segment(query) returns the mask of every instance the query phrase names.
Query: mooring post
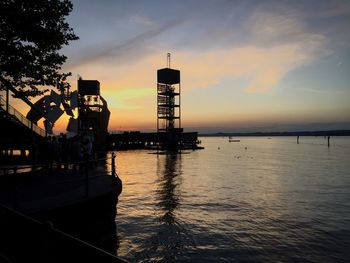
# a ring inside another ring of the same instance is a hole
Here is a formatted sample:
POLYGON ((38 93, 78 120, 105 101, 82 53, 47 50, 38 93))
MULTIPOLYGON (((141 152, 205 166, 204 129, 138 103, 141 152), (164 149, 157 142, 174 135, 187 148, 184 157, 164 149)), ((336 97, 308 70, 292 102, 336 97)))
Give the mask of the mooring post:
POLYGON ((328 136, 327 139, 328 143, 328 147, 330 147, 330 136, 328 136))
POLYGON ((112 178, 112 182, 115 183, 115 177, 116 173, 115 160, 116 157, 114 152, 112 152, 112 168, 111 166, 112 172, 112 176, 111 174, 112 178))
POLYGON ((85 185, 86 183, 85 196, 88 197, 89 195, 89 185, 88 170, 88 166, 89 162, 88 159, 85 163, 85 185))
POLYGON ((299 136, 297 136, 297 144, 299 144, 299 136))
POLYGON ((18 186, 18 180, 17 167, 14 167, 13 169, 14 183, 13 194, 14 208, 17 209, 19 208, 19 203, 18 186))
POLYGON ((9 111, 9 90, 6 86, 6 112, 8 115, 9 111))

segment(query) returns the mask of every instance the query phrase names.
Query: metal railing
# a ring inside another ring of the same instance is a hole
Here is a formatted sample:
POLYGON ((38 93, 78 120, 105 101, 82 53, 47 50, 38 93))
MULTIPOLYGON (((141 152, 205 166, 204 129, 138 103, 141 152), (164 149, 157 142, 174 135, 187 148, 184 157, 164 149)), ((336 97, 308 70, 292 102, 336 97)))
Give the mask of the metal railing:
POLYGON ((12 116, 21 123, 28 128, 43 137, 47 136, 45 130, 41 128, 32 122, 28 119, 22 114, 17 110, 9 104, 7 106, 7 102, 1 97, 0 98, 0 107, 6 112, 12 116))
POLYGON ((69 234, 55 228, 51 222, 41 222, 1 204, 0 205, 0 229, 1 233, 0 238, 0 261, 3 262, 67 262, 106 262, 125 263, 127 262, 95 246, 69 234))
MULTIPOLYGON (((73 176, 70 178, 64 177, 65 179, 64 183, 80 183, 84 192, 86 198, 92 194, 90 185, 92 180, 99 176, 96 172, 99 164, 102 164, 103 166, 110 165, 110 169, 106 169, 103 173, 104 176, 111 176, 111 184, 117 186, 118 196, 122 190, 122 183, 117 174, 116 169, 116 156, 114 152, 112 152, 111 157, 87 160, 76 162, 64 163, 62 162, 54 167, 47 163, 29 166, 16 166, 0 167, 0 176, 10 176, 12 182, 11 186, 13 189, 13 194, 12 203, 13 207, 20 207, 21 203, 18 193, 18 189, 17 185, 20 185, 21 179, 25 179, 32 174, 36 176, 36 177, 41 175, 45 177, 55 171, 58 173, 72 173, 72 175, 77 174, 81 176, 73 176), (75 173, 71 167, 77 166, 77 170, 75 173), (65 165, 71 168, 64 170, 65 165), (96 176, 91 176, 93 172, 96 176), (111 159, 111 163, 107 162, 111 159), (22 175, 25 177, 20 177, 22 175)), ((61 182, 57 182, 59 185, 61 182)))
POLYGON ((158 93, 174 93, 175 91, 175 90, 174 86, 166 84, 160 84, 158 83, 157 89, 158 93))
MULTIPOLYGON (((56 229, 50 224, 40 222, 22 214, 18 210, 21 206, 21 200, 26 195, 21 181, 32 176, 36 182, 41 175, 45 181, 51 176, 54 176, 49 173, 54 171, 53 169, 64 172, 64 165, 79 165, 81 169, 77 173, 81 176, 62 176, 62 174, 57 174, 57 178, 64 180, 54 181, 54 185, 63 184, 59 188, 69 192, 65 185, 81 185, 81 195, 75 196, 83 199, 90 196, 94 197, 97 192, 93 192, 92 181, 101 176, 107 176, 111 176, 111 185, 114 185, 118 197, 122 187, 121 181, 118 177, 116 170, 116 156, 114 152, 106 158, 97 158, 90 160, 84 160, 79 162, 61 163, 58 166, 50 168, 47 163, 38 165, 28 166, 11 166, 0 168, 5 184, 2 186, 9 190, 9 199, 5 198, 4 202, 0 202, 0 262, 4 258, 18 257, 15 251, 23 249, 29 253, 19 253, 19 261, 14 260, 13 262, 22 262, 22 259, 28 259, 28 261, 43 262, 66 262, 75 261, 114 262, 125 262, 117 257, 66 233, 56 229), (103 175, 95 171, 102 166, 104 167, 103 175), (28 171, 39 171, 39 173, 28 173, 28 171)), ((70 168, 66 172, 73 172, 70 168)))

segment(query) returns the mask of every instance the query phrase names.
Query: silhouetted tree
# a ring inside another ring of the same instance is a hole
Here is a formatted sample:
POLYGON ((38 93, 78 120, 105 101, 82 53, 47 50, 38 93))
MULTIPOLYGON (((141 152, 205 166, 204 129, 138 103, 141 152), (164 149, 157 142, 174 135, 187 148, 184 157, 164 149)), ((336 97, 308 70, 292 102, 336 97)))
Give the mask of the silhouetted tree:
POLYGON ((5 89, 11 86, 16 90, 15 96, 35 96, 43 94, 43 90, 41 86, 67 86, 66 78, 72 73, 64 73, 60 72, 62 64, 66 61, 66 57, 58 52, 63 45, 67 45, 69 41, 78 39, 64 18, 71 12, 73 5, 69 0, 0 0, 0 82, 4 85, 0 85, 0 89, 5 89))

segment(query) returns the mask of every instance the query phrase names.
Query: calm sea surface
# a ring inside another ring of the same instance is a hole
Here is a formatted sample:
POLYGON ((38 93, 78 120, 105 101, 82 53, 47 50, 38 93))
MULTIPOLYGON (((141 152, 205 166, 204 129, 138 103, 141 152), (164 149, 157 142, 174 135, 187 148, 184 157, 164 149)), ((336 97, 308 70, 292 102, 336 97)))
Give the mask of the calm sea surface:
POLYGON ((124 187, 118 203, 117 228, 119 241, 118 256, 132 262, 350 262, 350 137, 331 138, 330 149, 323 137, 301 137, 298 145, 295 137, 242 137, 240 142, 229 143, 227 137, 205 138, 201 138, 204 150, 192 151, 181 154, 155 155, 146 150, 117 152, 117 171, 123 182, 124 187))

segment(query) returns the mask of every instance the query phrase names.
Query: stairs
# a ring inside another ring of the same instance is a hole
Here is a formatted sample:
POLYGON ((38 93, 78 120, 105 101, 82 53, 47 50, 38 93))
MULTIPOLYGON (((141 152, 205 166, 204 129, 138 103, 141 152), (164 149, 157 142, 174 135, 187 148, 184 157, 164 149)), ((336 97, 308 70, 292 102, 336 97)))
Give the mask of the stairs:
POLYGON ((23 130, 24 127, 24 130, 28 133, 33 133, 38 136, 43 137, 47 136, 45 130, 41 128, 29 120, 22 114, 13 107, 10 105, 5 105, 7 104, 5 100, 1 97, 0 98, 0 116, 1 130, 4 129, 10 125, 12 130, 13 129, 18 130, 16 129, 23 130), (6 123, 7 121, 7 125, 3 125, 6 123))

